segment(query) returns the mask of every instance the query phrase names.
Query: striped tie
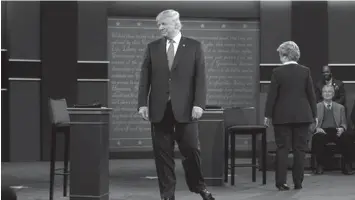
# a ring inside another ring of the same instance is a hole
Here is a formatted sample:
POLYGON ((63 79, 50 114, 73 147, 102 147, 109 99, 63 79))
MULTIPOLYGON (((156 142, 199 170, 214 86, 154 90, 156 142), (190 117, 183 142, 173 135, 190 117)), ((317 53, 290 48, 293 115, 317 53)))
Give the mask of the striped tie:
POLYGON ((173 64, 174 58, 174 44, 173 46, 174 40, 168 39, 168 40, 170 44, 168 48, 167 55, 169 70, 171 70, 173 64))

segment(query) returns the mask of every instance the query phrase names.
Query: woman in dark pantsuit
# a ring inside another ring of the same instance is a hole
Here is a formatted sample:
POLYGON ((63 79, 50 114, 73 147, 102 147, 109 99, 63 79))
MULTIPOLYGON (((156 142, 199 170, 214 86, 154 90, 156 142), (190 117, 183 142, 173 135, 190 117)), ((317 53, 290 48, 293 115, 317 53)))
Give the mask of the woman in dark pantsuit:
POLYGON ((292 171, 294 186, 295 189, 301 189, 304 175, 304 168, 305 152, 308 147, 309 128, 312 122, 317 121, 317 114, 316 99, 310 69, 297 63, 300 57, 300 51, 296 43, 292 41, 288 41, 281 44, 278 48, 280 59, 282 66, 275 68, 272 73, 270 89, 267 97, 265 113, 265 125, 269 126, 272 123, 274 127, 275 136, 275 140, 277 148, 276 157, 276 173, 275 171, 276 187, 280 190, 289 190, 287 183, 287 178, 288 156, 291 147, 293 151, 293 167, 292 171))

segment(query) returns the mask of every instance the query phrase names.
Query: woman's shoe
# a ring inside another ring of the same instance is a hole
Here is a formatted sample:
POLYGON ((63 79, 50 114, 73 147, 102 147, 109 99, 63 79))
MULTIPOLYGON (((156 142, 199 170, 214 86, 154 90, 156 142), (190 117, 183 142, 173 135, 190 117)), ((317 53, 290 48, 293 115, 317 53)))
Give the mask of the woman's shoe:
POLYGON ((290 190, 290 188, 287 184, 283 184, 281 185, 276 185, 276 187, 280 190, 278 191, 283 191, 290 190))

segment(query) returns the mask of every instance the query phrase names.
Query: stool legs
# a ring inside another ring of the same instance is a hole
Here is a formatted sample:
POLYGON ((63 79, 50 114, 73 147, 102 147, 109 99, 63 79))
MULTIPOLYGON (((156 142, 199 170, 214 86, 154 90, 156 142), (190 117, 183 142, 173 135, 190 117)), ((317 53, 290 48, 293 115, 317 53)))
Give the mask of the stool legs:
POLYGON ((50 189, 49 200, 53 200, 54 186, 55 167, 56 155, 56 137, 55 128, 56 127, 52 126, 52 131, 51 146, 51 150, 50 167, 50 189))
POLYGON ((252 181, 255 182, 256 182, 256 133, 253 133, 252 136, 252 166, 253 164, 252 169, 252 181))
POLYGON ((224 182, 228 182, 229 165, 229 133, 230 132, 226 131, 225 136, 225 146, 224 151, 225 149, 225 155, 224 155, 225 157, 224 162, 225 160, 224 167, 224 182))
POLYGON ((312 172, 315 172, 316 166, 316 160, 315 155, 312 149, 311 154, 311 168, 312 172))
POLYGON ((231 154, 231 185, 234 185, 235 183, 235 134, 231 134, 231 142, 230 140, 231 146, 230 152, 231 154))
POLYGON ((65 140, 65 144, 64 142, 65 147, 64 152, 64 167, 63 184, 63 196, 67 196, 67 187, 68 183, 69 167, 69 152, 70 136, 69 131, 71 130, 69 130, 64 134, 65 140))
MULTIPOLYGON (((52 124, 52 131, 51 146, 50 167, 50 183, 49 200, 53 200, 54 192, 54 186, 56 171, 55 167, 56 157, 56 135, 58 130, 57 129, 54 124, 53 126, 52 124)), ((69 154, 70 134, 70 127, 68 130, 64 130, 64 136, 65 140, 64 145, 64 160, 63 179, 63 196, 67 196, 67 190, 69 171, 69 154)))
POLYGON ((264 130, 264 132, 262 134, 262 176, 263 176, 262 180, 263 184, 266 184, 266 174, 267 168, 266 170, 267 166, 266 167, 267 160, 266 162, 267 156, 266 158, 267 154, 267 147, 266 134, 266 130, 264 130))
MULTIPOLYGON (((230 169, 231 173, 230 177, 231 185, 235 185, 235 134, 226 134, 227 138, 230 135, 230 153, 231 165, 230 169)), ((267 148, 266 135, 266 131, 262 131, 262 141, 261 145, 262 159, 261 166, 262 164, 262 183, 266 185, 266 173, 267 171, 266 166, 267 148)), ((256 162, 256 155, 257 157, 256 149, 257 143, 256 145, 257 133, 253 133, 255 134, 252 134, 252 181, 256 183, 256 171, 257 167, 256 162)), ((225 153, 225 180, 228 180, 228 148, 225 149, 227 149, 225 153)), ((226 141, 226 146, 228 146, 228 144, 226 141)))

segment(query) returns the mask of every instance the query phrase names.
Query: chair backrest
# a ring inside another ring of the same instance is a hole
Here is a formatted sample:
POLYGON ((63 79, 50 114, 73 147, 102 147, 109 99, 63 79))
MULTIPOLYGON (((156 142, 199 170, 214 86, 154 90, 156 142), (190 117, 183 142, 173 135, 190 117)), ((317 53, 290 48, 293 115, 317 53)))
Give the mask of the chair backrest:
POLYGON ((51 123, 55 125, 69 125, 70 123, 70 118, 69 113, 67 110, 67 104, 66 99, 59 99, 53 100, 55 99, 49 99, 49 106, 51 123))
POLYGON ((233 107, 231 108, 225 108, 224 111, 224 124, 225 128, 228 128, 232 126, 239 125, 255 125, 257 120, 256 117, 256 109, 253 107, 233 107))

